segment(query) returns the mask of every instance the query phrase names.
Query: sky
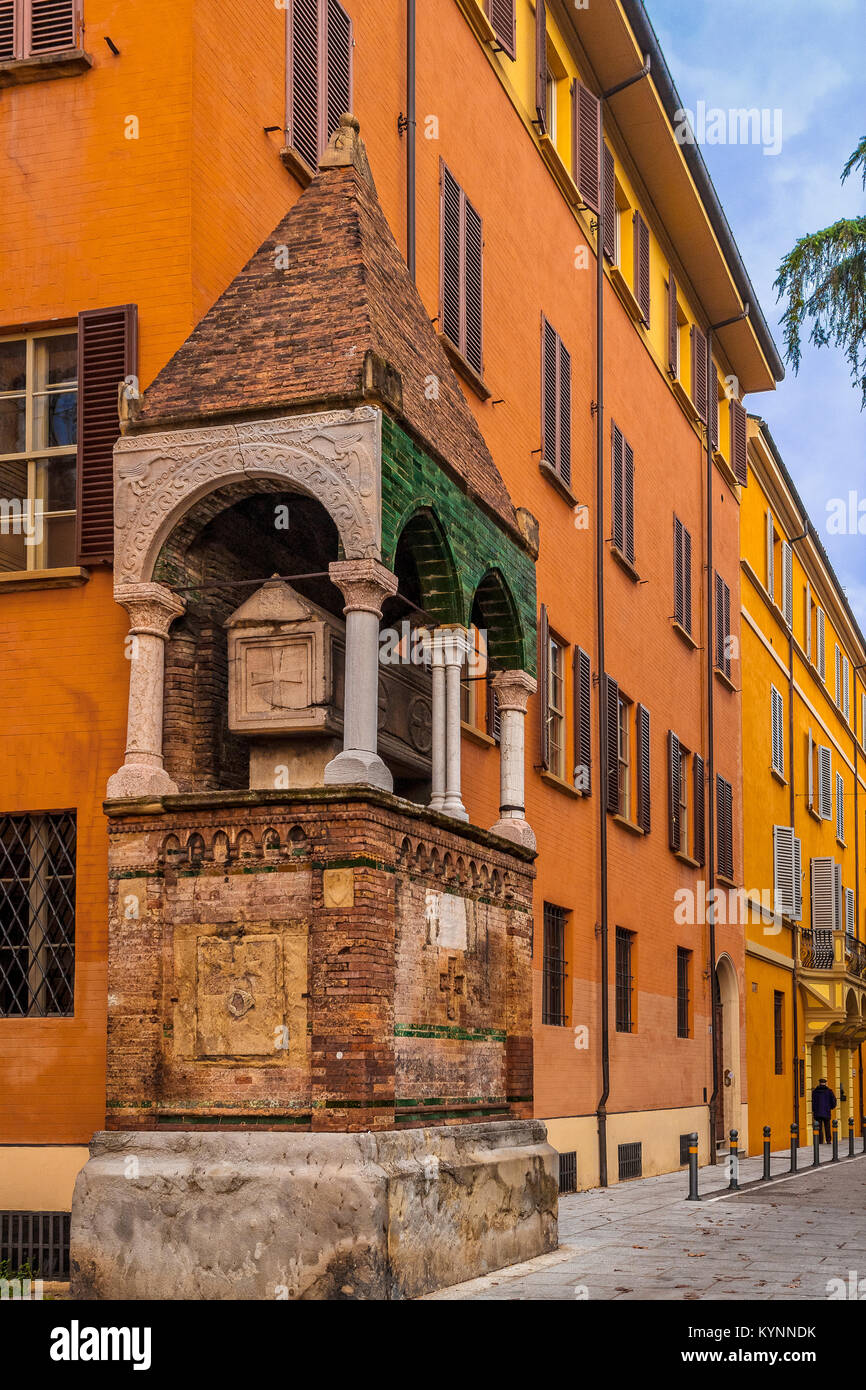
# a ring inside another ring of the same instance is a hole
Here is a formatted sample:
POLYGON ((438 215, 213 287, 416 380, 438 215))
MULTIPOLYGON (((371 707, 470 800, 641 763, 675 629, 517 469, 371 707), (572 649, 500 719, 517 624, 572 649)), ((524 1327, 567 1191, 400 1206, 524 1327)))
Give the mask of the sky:
MULTIPOLYGON (((779 321, 784 308, 773 287, 780 261, 798 237, 864 211, 866 198, 858 172, 841 185, 842 168, 866 131, 866 3, 862 0, 723 0, 644 0, 682 103, 696 113, 699 100, 711 107, 780 110, 780 152, 766 155, 760 145, 704 143, 701 150, 782 359, 785 344, 779 321)), ((753 394, 744 401, 751 413, 763 416, 827 550, 862 630, 866 633, 866 420, 843 353, 832 346, 819 350, 805 344, 798 376, 786 362, 786 378, 772 393, 753 394), (852 490, 863 505, 861 534, 838 534, 828 529, 832 499, 847 499, 852 490)))

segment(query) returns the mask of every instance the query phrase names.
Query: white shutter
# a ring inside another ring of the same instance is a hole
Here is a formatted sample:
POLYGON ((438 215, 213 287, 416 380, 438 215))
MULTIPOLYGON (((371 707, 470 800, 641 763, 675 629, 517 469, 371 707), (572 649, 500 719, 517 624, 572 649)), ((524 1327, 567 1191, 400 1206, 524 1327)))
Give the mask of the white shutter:
POLYGON ((780 776, 784 776, 784 745, 783 722, 784 715, 782 694, 774 687, 771 687, 772 760, 772 767, 780 776))
POLYGON ((838 840, 844 843, 845 837, 845 825, 844 784, 844 780, 841 774, 837 772, 836 777, 836 831, 838 840))
POLYGON ((793 887, 794 907, 793 916, 796 921, 801 921, 802 917, 802 866, 801 843, 800 839, 795 837, 793 841, 793 887))
POLYGON ((822 680, 826 680, 825 637, 825 617, 823 609, 817 607, 816 613, 817 635, 817 666, 818 672, 822 680))
POLYGON ((774 595, 774 526, 772 514, 768 509, 766 516, 766 558, 767 580, 767 590, 772 600, 774 595))
POLYGON ((812 607, 811 592, 811 588, 808 580, 805 589, 805 648, 807 659, 811 660, 812 655, 811 614, 812 607))
POLYGON ((861 720, 860 739, 861 745, 866 746, 866 691, 861 694, 861 720))
POLYGON ((774 825, 773 830, 774 912, 792 917, 795 911, 795 894, 794 833, 791 827, 774 825))
POLYGON ((834 902, 834 860, 829 857, 816 857, 811 860, 811 925, 814 930, 833 930, 835 915, 834 902))
POLYGON ((832 756, 830 748, 823 746, 819 746, 818 751, 819 775, 819 815, 822 820, 832 820, 832 756))
POLYGON ((835 644, 835 701, 837 708, 841 707, 841 652, 838 644, 835 644))
POLYGON ((793 554, 791 545, 783 540, 782 545, 782 605, 785 621, 790 629, 793 625, 793 554))
POLYGON ((845 929, 847 934, 853 936, 855 932, 855 895, 854 890, 846 887, 844 891, 845 897, 845 929))
POLYGON ((833 894, 834 926, 836 930, 841 930, 843 925, 843 914, 842 871, 842 864, 833 862, 833 894))
POLYGON ((809 810, 814 810, 814 745, 810 728, 807 734, 807 805, 809 810))
POLYGON ((847 722, 850 718, 850 662, 846 655, 842 657, 842 709, 847 722))

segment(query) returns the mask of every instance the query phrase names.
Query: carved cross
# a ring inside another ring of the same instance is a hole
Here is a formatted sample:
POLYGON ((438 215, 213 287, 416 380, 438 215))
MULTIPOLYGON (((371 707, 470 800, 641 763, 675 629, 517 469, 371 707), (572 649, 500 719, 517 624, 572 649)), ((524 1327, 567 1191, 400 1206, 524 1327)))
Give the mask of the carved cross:
POLYGON ((277 649, 268 653, 270 669, 252 672, 250 677, 251 685, 259 690, 263 699, 275 709, 294 709, 300 704, 300 695, 293 692, 292 687, 302 687, 307 674, 295 650, 277 649))
POLYGON ((456 1019, 456 997, 464 995, 464 974, 456 974, 457 962, 456 957, 449 957, 447 972, 440 973, 440 991, 447 993, 447 1018, 456 1019))

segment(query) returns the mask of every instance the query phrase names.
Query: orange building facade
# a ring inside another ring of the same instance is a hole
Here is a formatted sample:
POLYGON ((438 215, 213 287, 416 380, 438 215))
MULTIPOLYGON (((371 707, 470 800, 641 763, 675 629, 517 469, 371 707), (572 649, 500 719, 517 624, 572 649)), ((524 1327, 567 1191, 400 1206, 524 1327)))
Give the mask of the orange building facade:
MULTIPOLYGON (((49 35, 47 49, 20 28, 9 51, 0 47, 4 223, 0 290, 0 467, 10 500, 43 510, 49 542, 22 548, 21 532, 0 536, 0 817, 11 884, 23 853, 39 892, 47 841, 75 814, 74 931, 4 944, 5 998, 0 1016, 0 1209, 68 1211, 73 1179, 105 1117, 108 778, 123 762, 129 675, 125 615, 100 552, 105 497, 86 488, 91 455, 67 422, 75 415, 92 441, 98 463, 113 440, 99 434, 111 411, 85 374, 98 368, 100 310, 125 310, 109 395, 125 376, 146 387, 297 198, 340 114, 335 103, 347 88, 358 117, 381 203, 512 500, 538 531, 539 688, 527 724, 526 817, 535 832, 534 1108, 582 1188, 680 1164, 682 1136, 697 1130, 704 1162, 722 1133, 748 1130, 743 927, 707 910, 707 894, 743 886, 740 622, 740 483, 744 480, 745 417, 740 396, 771 389, 782 370, 696 148, 676 142, 672 114, 676 97, 639 0, 575 10, 555 0, 70 6, 69 33, 49 35), (316 14, 334 35, 331 102, 322 100, 318 130, 305 126, 303 20, 316 14), (72 340, 80 376, 49 339, 72 340), (607 253, 597 274, 596 226, 603 215, 607 253), (77 457, 78 484, 73 501, 63 461, 77 457), (448 197, 465 210, 449 225, 448 197)), ((497 821, 499 766, 495 714, 468 679, 463 718, 463 794, 471 822, 484 828, 497 821)), ((23 908, 7 909, 7 933, 20 932, 23 908)))

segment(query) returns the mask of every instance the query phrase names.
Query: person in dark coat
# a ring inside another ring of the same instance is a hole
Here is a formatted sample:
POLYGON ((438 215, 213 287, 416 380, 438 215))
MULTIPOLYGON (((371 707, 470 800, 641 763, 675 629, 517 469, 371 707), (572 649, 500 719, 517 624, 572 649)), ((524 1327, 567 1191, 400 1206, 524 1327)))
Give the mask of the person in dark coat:
POLYGON ((826 1078, 820 1078, 818 1085, 812 1090, 812 1104, 813 1120, 819 1132, 819 1142, 831 1142, 831 1128, 830 1124, 831 1114, 837 1103, 835 1094, 831 1091, 827 1084, 826 1078))

